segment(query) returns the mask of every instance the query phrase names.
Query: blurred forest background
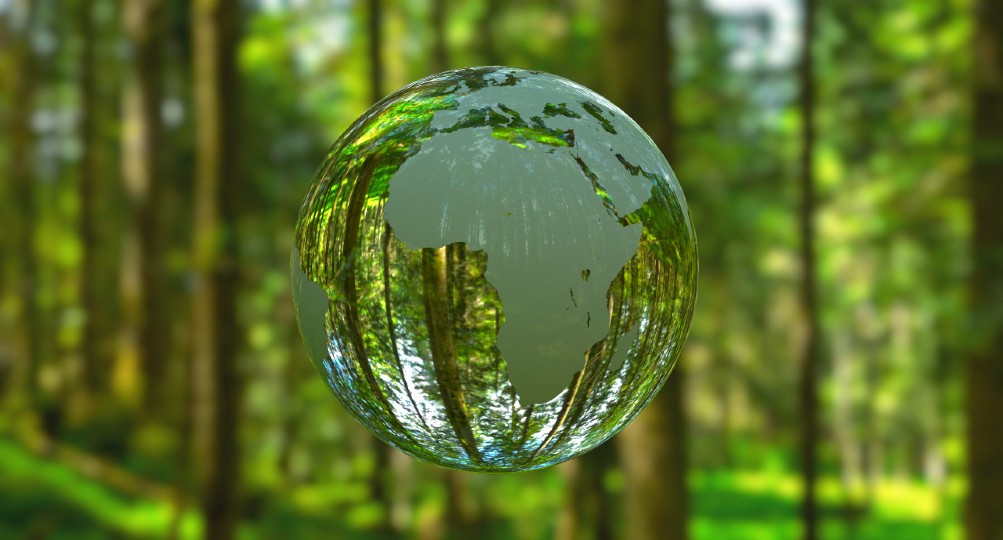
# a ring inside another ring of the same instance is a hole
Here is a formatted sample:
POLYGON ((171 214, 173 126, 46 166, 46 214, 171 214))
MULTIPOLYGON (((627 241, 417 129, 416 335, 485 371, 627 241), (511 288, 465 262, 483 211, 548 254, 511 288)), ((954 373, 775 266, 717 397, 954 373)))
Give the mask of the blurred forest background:
POLYGON ((1003 538, 1003 34, 1003 3, 996 0, 506 0, 0 0, 0 539, 230 538, 741 539, 999 539, 1003 538), (686 193, 701 243, 700 290, 692 333, 678 368, 657 400, 624 432, 590 454, 548 470, 496 476, 448 472, 392 452, 349 418, 305 357, 290 300, 289 257, 298 205, 329 144, 375 100, 408 82, 448 68, 492 63, 544 70, 579 81, 621 105, 661 144, 686 193))

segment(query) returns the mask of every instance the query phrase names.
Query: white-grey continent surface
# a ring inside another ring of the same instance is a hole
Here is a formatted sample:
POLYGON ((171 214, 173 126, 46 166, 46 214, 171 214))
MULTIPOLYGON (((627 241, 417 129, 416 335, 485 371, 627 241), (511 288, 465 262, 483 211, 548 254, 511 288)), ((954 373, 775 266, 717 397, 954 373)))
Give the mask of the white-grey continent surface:
MULTIPOLYGON (((471 110, 489 107, 504 114, 502 106, 526 119, 541 117, 546 127, 575 132, 571 147, 557 147, 526 139, 523 147, 492 136, 492 127, 469 127, 435 134, 392 176, 384 216, 398 238, 411 249, 433 248, 464 241, 470 250, 485 250, 488 262, 485 277, 499 293, 505 317, 495 344, 508 365, 509 377, 524 404, 546 402, 566 388, 573 374, 582 369, 587 352, 609 332, 610 318, 607 293, 613 279, 637 251, 643 224, 623 225, 619 219, 640 208, 651 195, 652 181, 642 175, 632 175, 620 159, 651 172, 669 168, 646 134, 615 106, 575 83, 554 76, 529 74, 513 86, 490 86, 461 96, 458 109, 436 112, 431 126, 442 131, 456 125, 471 110), (612 212, 580 165, 579 159, 596 175, 616 209, 612 212), (585 102, 597 106, 615 134, 611 134, 585 107, 585 102), (544 116, 547 104, 563 106, 574 114, 544 116)), ((622 364, 626 350, 614 354, 622 364)), ((633 339, 623 339, 621 348, 627 348, 633 339)))

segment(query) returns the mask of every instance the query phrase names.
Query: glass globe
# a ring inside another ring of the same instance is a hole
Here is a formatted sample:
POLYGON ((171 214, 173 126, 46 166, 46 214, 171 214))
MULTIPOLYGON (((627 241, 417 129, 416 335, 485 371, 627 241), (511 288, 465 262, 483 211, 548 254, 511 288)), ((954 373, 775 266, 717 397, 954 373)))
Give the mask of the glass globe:
POLYGON ((696 241, 683 194, 666 159, 640 127, 612 103, 583 86, 554 75, 505 67, 482 67, 445 72, 415 82, 381 101, 355 121, 331 148, 305 198, 298 217, 292 265, 294 295, 300 329, 311 358, 341 403, 376 436, 407 454, 448 468, 501 473, 546 467, 588 451, 618 432, 645 407, 669 376, 686 336, 694 303, 697 272, 696 241))

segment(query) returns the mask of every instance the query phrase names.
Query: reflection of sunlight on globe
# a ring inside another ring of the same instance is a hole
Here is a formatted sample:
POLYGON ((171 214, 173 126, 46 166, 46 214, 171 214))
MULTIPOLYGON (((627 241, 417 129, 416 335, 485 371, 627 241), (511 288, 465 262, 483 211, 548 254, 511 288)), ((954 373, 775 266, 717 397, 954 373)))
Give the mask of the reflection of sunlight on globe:
POLYGON ((614 105, 585 87, 549 74, 493 66, 453 71, 423 79, 386 98, 357 120, 333 146, 301 207, 292 264, 294 297, 301 331, 310 356, 343 405, 375 435, 410 455, 448 467, 478 471, 514 471, 548 466, 586 452, 619 431, 646 405, 666 380, 685 340, 694 301, 696 278, 696 241, 681 190, 665 158, 642 130, 614 105))

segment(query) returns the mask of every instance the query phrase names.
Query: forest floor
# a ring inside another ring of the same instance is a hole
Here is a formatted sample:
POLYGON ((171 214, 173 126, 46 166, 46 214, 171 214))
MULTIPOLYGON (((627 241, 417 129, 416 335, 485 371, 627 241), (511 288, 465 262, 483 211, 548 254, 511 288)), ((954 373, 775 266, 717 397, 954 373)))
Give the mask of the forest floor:
MULTIPOLYGON (((126 494, 71 464, 40 455, 8 439, 0 438, 0 538, 33 538, 86 540, 163 538, 172 521, 178 526, 180 538, 196 538, 200 526, 197 512, 189 508, 177 519, 170 497, 126 494)), ((796 540, 799 532, 798 512, 799 478, 787 470, 697 472, 692 475, 694 517, 691 526, 694 540, 796 540)), ((874 487, 873 506, 848 502, 836 478, 823 478, 820 486, 824 538, 838 540, 952 540, 961 538, 957 500, 962 487, 951 483, 940 493, 917 481, 886 482, 874 487)), ((280 538, 284 540, 322 538, 373 539, 382 537, 364 531, 366 522, 372 521, 374 511, 362 484, 301 487, 281 497, 281 503, 258 509, 241 525, 241 539, 280 538)), ((502 490, 535 490, 519 498, 508 492, 504 500, 524 502, 535 497, 539 504, 556 507, 559 503, 560 487, 541 490, 530 481, 494 483, 502 490)), ((552 523, 539 528, 514 523, 501 517, 491 523, 492 538, 551 538, 552 523)), ((552 478, 546 482, 559 486, 552 478)))

